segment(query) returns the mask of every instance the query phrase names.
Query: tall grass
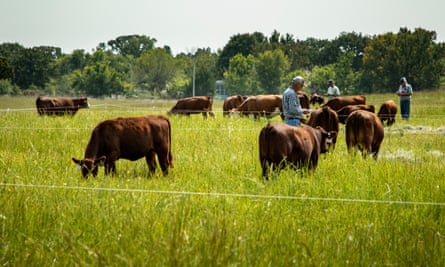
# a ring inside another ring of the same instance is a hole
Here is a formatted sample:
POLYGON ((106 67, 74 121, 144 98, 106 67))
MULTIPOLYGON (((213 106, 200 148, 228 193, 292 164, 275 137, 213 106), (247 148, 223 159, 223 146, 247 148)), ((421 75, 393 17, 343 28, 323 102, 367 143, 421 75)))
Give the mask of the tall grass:
MULTIPOLYGON (((315 172, 283 170, 267 182, 262 179, 258 151, 258 133, 268 121, 237 117, 225 118, 217 111, 216 118, 205 120, 199 115, 189 117, 171 116, 173 154, 175 166, 165 178, 160 171, 150 177, 144 160, 133 161, 118 160, 116 176, 104 176, 102 168, 98 177, 84 180, 70 157, 82 157, 92 129, 99 121, 110 118, 165 113, 175 103, 131 100, 91 100, 92 108, 78 112, 74 117, 38 117, 33 98, 0 98, 0 183, 0 264, 8 266, 222 266, 341 266, 348 265, 445 266, 445 238, 445 153, 445 92, 416 93, 413 99, 411 121, 402 121, 399 114, 395 125, 385 129, 385 136, 378 161, 347 153, 342 126, 335 151, 322 156, 315 172)), ((377 106, 393 95, 369 95, 368 102, 377 106)), ((223 103, 216 101, 214 109, 219 112, 223 103)))

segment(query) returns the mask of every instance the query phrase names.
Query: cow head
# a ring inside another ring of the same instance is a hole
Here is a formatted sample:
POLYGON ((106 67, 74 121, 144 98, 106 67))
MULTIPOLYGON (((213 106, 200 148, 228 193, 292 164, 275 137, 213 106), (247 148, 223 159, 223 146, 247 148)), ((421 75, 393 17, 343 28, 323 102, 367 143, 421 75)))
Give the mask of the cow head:
POLYGON ((93 177, 97 176, 98 170, 99 165, 103 165, 105 161, 106 157, 104 156, 103 156, 95 160, 87 158, 81 160, 74 158, 72 158, 73 162, 77 164, 81 169, 82 174, 84 178, 88 178, 87 177, 90 173, 94 176, 93 177))
POLYGON ((325 153, 329 151, 335 147, 335 143, 333 141, 337 136, 337 132, 335 131, 328 131, 330 132, 325 131, 322 127, 318 126, 315 128, 320 131, 321 136, 320 143, 320 151, 321 153, 325 153))

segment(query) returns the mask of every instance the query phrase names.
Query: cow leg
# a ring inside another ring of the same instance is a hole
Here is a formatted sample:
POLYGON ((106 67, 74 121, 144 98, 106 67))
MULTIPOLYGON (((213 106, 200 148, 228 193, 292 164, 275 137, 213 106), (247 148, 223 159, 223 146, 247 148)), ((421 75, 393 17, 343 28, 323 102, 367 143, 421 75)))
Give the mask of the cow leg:
POLYGON ((111 173, 111 174, 115 175, 116 173, 116 167, 115 163, 116 161, 119 157, 119 152, 116 151, 111 153, 106 157, 105 168, 105 173, 106 175, 111 173))
MULTIPOLYGON (((149 175, 151 175, 155 172, 157 164, 156 163, 156 152, 154 151, 152 151, 145 157, 149 172, 149 175)), ((161 167, 162 169, 162 164, 161 167)))
POLYGON ((269 162, 266 160, 262 160, 261 164, 262 168, 262 176, 267 180, 268 180, 269 172, 269 162))

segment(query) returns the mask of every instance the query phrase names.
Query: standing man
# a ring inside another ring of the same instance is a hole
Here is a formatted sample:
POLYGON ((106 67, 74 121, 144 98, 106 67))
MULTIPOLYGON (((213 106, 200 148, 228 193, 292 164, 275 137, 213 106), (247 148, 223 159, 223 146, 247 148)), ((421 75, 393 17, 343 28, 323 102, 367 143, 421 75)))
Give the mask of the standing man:
POLYGON ((328 87, 326 96, 328 97, 328 102, 331 99, 340 95, 340 93, 339 89, 335 84, 333 80, 329 80, 328 83, 328 87))
POLYGON ((400 84, 399 89, 398 88, 397 94, 400 98, 400 103, 401 113, 402 119, 407 120, 410 118, 410 107, 411 97, 413 93, 413 90, 410 84, 407 83, 407 78, 403 77, 399 80, 400 84))
POLYGON ((302 108, 297 94, 304 86, 304 80, 301 76, 297 76, 292 79, 291 85, 284 91, 282 98, 283 111, 285 118, 285 123, 292 126, 297 126, 301 124, 301 120, 305 114, 306 114, 310 111, 302 108))

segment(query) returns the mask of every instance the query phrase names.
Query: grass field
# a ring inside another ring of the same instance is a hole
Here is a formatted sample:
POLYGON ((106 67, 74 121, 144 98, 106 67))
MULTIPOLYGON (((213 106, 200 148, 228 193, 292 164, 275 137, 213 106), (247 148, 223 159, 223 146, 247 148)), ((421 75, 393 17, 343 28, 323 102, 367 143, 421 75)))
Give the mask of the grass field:
MULTIPOLYGON (((214 102, 216 117, 205 120, 199 115, 188 117, 170 116, 172 127, 172 147, 175 166, 166 178, 159 172, 149 178, 145 160, 134 161, 118 160, 116 176, 104 176, 102 168, 97 178, 83 179, 71 158, 82 158, 92 130, 103 119, 151 114, 164 114, 175 102, 140 100, 90 100, 91 109, 81 110, 73 117, 39 117, 35 109, 34 98, 0 97, 0 265, 5 266, 347 266, 445 266, 445 148, 445 94, 441 91, 415 93, 412 104, 412 119, 403 122, 398 113, 396 125, 386 129, 378 161, 348 154, 342 125, 335 151, 322 156, 315 172, 284 170, 269 181, 262 180, 258 151, 258 134, 267 121, 236 117, 222 118, 222 102, 214 102)), ((368 103, 377 107, 386 99, 399 100, 393 95, 368 95, 368 103)))

